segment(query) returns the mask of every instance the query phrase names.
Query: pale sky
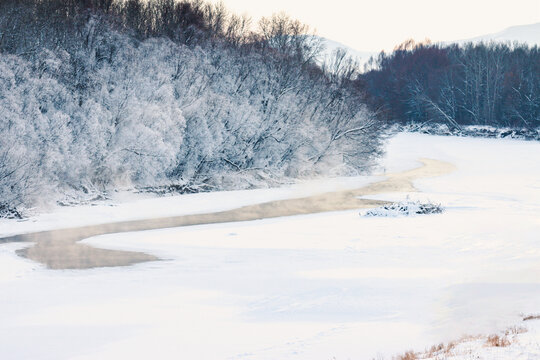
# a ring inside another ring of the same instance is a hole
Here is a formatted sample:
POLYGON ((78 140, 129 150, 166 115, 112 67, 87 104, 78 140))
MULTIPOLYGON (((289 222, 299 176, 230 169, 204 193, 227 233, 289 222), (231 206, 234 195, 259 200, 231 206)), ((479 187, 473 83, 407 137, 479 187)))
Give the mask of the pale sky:
POLYGON ((255 21, 262 16, 266 16, 282 11, 316 29, 318 34, 361 51, 371 51, 390 50, 397 44, 409 38, 420 40, 427 38, 436 41, 458 40, 500 31, 510 26, 540 22, 540 0, 449 0, 445 1, 431 0, 372 0, 368 1, 338 0, 315 1, 305 0, 222 0, 228 9, 238 14, 246 14, 252 17, 255 21))

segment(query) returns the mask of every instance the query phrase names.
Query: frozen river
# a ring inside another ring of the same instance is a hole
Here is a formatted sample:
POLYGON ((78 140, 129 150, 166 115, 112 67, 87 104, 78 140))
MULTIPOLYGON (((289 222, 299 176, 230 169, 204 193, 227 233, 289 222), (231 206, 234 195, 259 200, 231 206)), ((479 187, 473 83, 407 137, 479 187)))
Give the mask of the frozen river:
MULTIPOLYGON (((130 266, 79 270, 52 270, 16 255, 15 250, 29 246, 23 243, 0 244, 0 352, 9 359, 370 359, 379 355, 390 356, 412 348, 418 349, 467 334, 493 332, 516 322, 522 313, 540 312, 540 143, 510 140, 439 137, 416 134, 401 134, 391 140, 383 166, 386 172, 399 172, 420 166, 417 159, 426 158, 452 163, 456 169, 447 175, 414 180, 418 192, 402 192, 368 196, 379 200, 426 199, 442 204, 447 211, 439 215, 387 218, 366 218, 351 210, 242 222, 193 226, 97 236, 84 240, 85 244, 103 248, 143 252, 162 259, 130 266)), ((147 199, 148 208, 177 207, 180 214, 224 209, 220 203, 229 201, 227 192, 175 198, 147 199)), ((244 206, 252 202, 278 200, 293 194, 281 189, 236 192, 229 203, 244 206)), ((0 222, 0 233, 7 234, 62 226, 62 217, 51 220, 46 216, 27 223, 0 222)), ((337 186, 353 188, 375 180, 358 178, 345 184, 318 185, 328 191, 337 186)), ((133 218, 129 202, 118 206, 119 221, 133 218)), ((83 209, 86 218, 99 222, 100 207, 83 209)), ((145 201, 132 206, 145 208, 145 201)))

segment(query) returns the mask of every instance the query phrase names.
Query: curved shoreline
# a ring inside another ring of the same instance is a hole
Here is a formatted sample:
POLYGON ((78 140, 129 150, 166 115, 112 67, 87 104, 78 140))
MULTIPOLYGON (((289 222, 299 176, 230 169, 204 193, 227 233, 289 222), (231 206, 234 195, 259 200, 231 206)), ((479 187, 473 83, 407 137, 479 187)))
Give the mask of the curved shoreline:
POLYGON ((416 191, 412 183, 416 179, 439 176, 452 172, 455 168, 452 164, 437 160, 423 158, 421 167, 399 173, 385 175, 387 179, 353 190, 330 192, 307 197, 273 201, 240 207, 235 209, 217 212, 111 223, 17 235, 0 239, 0 243, 15 242, 34 242, 33 246, 17 251, 17 254, 45 265, 51 269, 86 269, 104 267, 126 266, 142 262, 160 260, 155 256, 138 252, 102 249, 79 243, 84 239, 95 236, 107 234, 206 224, 247 221, 288 216, 376 207, 388 203, 383 201, 358 198, 362 196, 394 192, 412 192, 416 191))

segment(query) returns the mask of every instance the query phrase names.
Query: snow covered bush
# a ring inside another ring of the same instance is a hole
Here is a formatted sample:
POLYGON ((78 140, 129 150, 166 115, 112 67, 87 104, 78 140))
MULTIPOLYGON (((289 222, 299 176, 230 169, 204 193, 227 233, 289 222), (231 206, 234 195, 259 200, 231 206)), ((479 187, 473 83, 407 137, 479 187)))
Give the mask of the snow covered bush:
POLYGON ((540 141, 540 128, 533 129, 521 128, 496 127, 492 126, 465 125, 460 128, 451 128, 445 124, 432 123, 418 124, 411 123, 409 124, 396 126, 395 131, 417 132, 434 135, 447 136, 464 136, 473 137, 496 138, 510 138, 515 139, 540 141))
POLYGON ((361 214, 362 216, 371 217, 390 217, 405 216, 418 215, 435 214, 442 213, 444 209, 440 204, 426 203, 422 203, 418 201, 413 201, 407 200, 407 201, 388 204, 377 208, 368 210, 361 214))

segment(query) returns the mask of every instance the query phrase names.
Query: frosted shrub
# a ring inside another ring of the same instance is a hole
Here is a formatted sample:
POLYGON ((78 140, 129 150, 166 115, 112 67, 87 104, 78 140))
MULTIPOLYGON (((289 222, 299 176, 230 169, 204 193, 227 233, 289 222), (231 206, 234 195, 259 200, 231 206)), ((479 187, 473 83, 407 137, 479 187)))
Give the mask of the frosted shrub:
POLYGON ((405 216, 418 215, 437 214, 442 213, 444 209, 440 204, 426 203, 422 203, 418 201, 413 201, 407 200, 407 201, 388 204, 377 208, 368 210, 360 215, 370 217, 376 216, 379 217, 388 217, 405 216))

